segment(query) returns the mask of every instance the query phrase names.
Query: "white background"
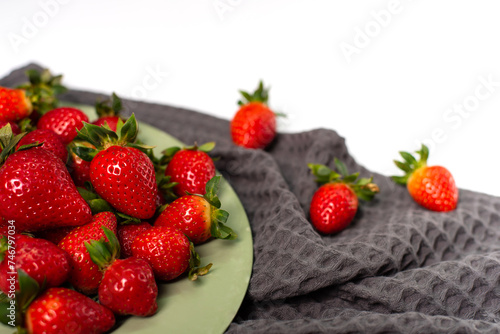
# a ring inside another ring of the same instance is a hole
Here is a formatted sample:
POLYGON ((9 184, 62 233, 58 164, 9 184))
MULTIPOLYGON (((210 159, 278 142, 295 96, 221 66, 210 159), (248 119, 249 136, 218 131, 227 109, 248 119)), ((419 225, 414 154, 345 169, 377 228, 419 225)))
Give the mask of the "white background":
POLYGON ((253 90, 261 77, 271 88, 270 106, 289 115, 279 125, 282 132, 295 132, 322 127, 335 130, 346 139, 350 151, 359 162, 374 171, 389 175, 398 173, 392 162, 400 150, 415 151, 423 140, 431 149, 430 164, 445 165, 454 175, 459 187, 500 196, 499 178, 496 174, 499 166, 500 82, 500 3, 495 0, 462 1, 400 0, 367 1, 245 0, 136 1, 124 0, 104 1, 82 0, 4 1, 0 2, 0 77, 29 62, 37 62, 65 75, 65 84, 71 87, 107 93, 114 91, 123 96, 185 107, 229 119, 235 114, 238 89, 253 90))

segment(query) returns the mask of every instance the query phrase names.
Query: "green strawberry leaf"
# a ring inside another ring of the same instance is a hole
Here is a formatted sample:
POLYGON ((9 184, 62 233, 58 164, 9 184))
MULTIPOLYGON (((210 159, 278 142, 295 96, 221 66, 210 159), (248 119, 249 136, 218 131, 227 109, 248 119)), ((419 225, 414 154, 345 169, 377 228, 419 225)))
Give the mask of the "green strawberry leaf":
POLYGON ((206 193, 203 197, 213 206, 216 208, 220 208, 221 207, 221 203, 217 195, 218 192, 221 179, 221 176, 215 176, 207 182, 206 187, 206 193))
POLYGON ((197 148, 200 151, 207 153, 213 150, 216 144, 215 142, 208 142, 204 144, 203 144, 197 148))
POLYGON ((87 202, 88 203, 93 215, 95 215, 101 212, 113 212, 115 211, 111 205, 108 202, 101 198, 96 198, 98 199, 94 199, 87 202))
POLYGON ((173 146, 175 147, 170 147, 161 152, 163 153, 162 154, 167 157, 173 157, 174 154, 181 150, 181 148, 179 147, 173 146))
POLYGON ((116 212, 115 215, 116 216, 118 220, 120 225, 123 225, 140 223, 141 221, 140 219, 133 217, 132 217, 121 212, 116 212))
POLYGON ((104 237, 99 240, 93 240, 89 242, 85 241, 85 245, 88 251, 93 262, 102 270, 104 270, 117 259, 119 258, 120 254, 120 245, 118 240, 115 234, 111 230, 104 226, 101 226, 108 241, 104 237))
POLYGON ((348 171, 346 165, 338 159, 336 158, 334 158, 334 163, 336 167, 336 168, 343 177, 348 176, 348 171))
POLYGON ((137 136, 138 130, 138 124, 136 120, 135 116, 132 112, 132 114, 123 125, 123 126, 120 131, 120 141, 123 143, 129 143, 134 142, 137 136))
POLYGON ((75 146, 70 149, 75 153, 75 154, 83 160, 88 162, 92 161, 99 151, 96 149, 84 146, 75 146))
POLYGON ((39 285, 36 280, 29 276, 25 271, 21 269, 17 269, 19 285, 19 291, 16 291, 16 303, 18 306, 20 311, 23 313, 25 312, 31 303, 38 295, 41 290, 39 285))
POLYGON ((188 278, 192 281, 196 281, 199 276, 203 276, 207 274, 212 266, 212 263, 209 264, 203 267, 199 267, 201 263, 200 257, 199 255, 195 250, 193 243, 190 240, 190 251, 191 255, 189 263, 189 267, 188 278))

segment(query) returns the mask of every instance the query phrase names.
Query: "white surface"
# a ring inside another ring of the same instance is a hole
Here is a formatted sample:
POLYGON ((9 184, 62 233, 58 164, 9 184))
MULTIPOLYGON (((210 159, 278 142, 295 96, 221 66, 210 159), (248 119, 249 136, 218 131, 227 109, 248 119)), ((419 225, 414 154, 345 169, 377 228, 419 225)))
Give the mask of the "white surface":
POLYGON ((498 152, 500 115, 500 46, 498 42, 500 2, 493 0, 463 1, 399 0, 367 1, 246 0, 132 1, 25 0, 0 2, 1 56, 0 77, 29 62, 37 62, 65 75, 65 84, 72 87, 108 93, 116 91, 119 95, 190 108, 228 119, 236 112, 237 89, 253 90, 261 77, 271 88, 270 106, 290 116, 280 124, 280 131, 295 132, 321 127, 333 129, 345 137, 350 151, 361 164, 374 171, 389 175, 398 173, 392 162, 401 150, 414 151, 423 140, 431 147, 430 164, 442 164, 452 171, 459 187, 500 196, 496 173, 500 160, 498 152), (460 112, 454 106, 470 103, 471 112, 460 112), (342 50, 350 47, 356 51, 347 58, 342 50), (367 28, 372 36, 363 38, 358 32, 367 28), (489 78, 495 83, 492 87, 482 83, 489 78))

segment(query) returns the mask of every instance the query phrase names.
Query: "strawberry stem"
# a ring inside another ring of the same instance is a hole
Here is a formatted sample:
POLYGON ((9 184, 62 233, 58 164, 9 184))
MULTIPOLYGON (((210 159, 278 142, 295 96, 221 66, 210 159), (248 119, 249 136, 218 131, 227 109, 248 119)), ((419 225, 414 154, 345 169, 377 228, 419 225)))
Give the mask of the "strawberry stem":
POLYGON ((259 102, 266 105, 268 104, 269 96, 269 88, 264 88, 263 82, 261 79, 256 90, 251 94, 245 91, 239 90, 241 91, 239 91, 243 98, 242 99, 238 101, 238 105, 242 106, 252 102, 259 102))
POLYGON ((399 184, 406 185, 409 178, 415 170, 416 170, 427 165, 427 161, 429 156, 429 150, 426 145, 422 144, 421 149, 415 152, 421 157, 418 161, 412 154, 403 151, 399 152, 404 161, 400 161, 394 160, 394 162, 398 168, 405 172, 405 176, 392 176, 393 181, 399 184))
POLYGON ((99 240, 93 240, 90 242, 85 242, 85 245, 88 251, 93 262, 103 271, 111 264, 120 256, 120 245, 118 240, 115 234, 111 230, 104 226, 101 226, 108 241, 104 237, 99 240))
POLYGON ((339 173, 336 172, 324 165, 318 164, 308 164, 312 174, 316 176, 316 182, 320 184, 333 183, 343 183, 349 186, 355 193, 357 197, 363 200, 368 201, 372 200, 376 194, 380 191, 379 187, 373 182, 373 177, 367 178, 362 178, 358 179, 360 173, 349 174, 348 170, 344 163, 335 157, 334 162, 336 168, 339 173))

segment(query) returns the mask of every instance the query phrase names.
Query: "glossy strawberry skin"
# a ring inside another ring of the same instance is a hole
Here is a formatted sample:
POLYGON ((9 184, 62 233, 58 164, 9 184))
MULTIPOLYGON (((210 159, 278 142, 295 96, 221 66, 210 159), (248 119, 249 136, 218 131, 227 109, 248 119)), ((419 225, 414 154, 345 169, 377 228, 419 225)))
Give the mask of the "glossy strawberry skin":
POLYGON ((150 316, 156 313, 157 309, 156 299, 158 294, 158 290, 153 271, 148 263, 142 259, 132 257, 123 260, 117 259, 106 269, 98 291, 99 300, 101 304, 107 307, 116 314, 121 315, 150 316))
POLYGON ((100 334, 108 331, 115 325, 115 319, 113 313, 107 308, 97 303, 90 298, 73 290, 61 288, 50 288, 37 298, 28 308, 26 314, 26 326, 29 333, 34 334, 61 333, 84 334, 100 334))
POLYGON ((133 242, 137 236, 143 232, 152 228, 152 226, 146 222, 142 222, 137 224, 122 225, 118 226, 117 233, 117 237, 119 241, 121 249, 121 258, 127 258, 132 256, 132 249, 131 249, 133 242))
POLYGON ((180 231, 166 227, 153 227, 153 228, 139 234, 135 239, 132 245, 132 252, 134 257, 140 258, 146 260, 151 266, 154 272, 156 279, 163 281, 167 281, 176 278, 186 271, 189 266, 189 261, 191 256, 190 249, 190 244, 188 238, 180 231))
POLYGON ((230 127, 232 139, 235 144, 243 147, 257 149, 262 149, 268 146, 273 140, 276 134, 276 116, 265 104, 258 102, 251 102, 241 107, 235 115, 230 123, 230 127))
POLYGON ((407 188, 413 199, 420 205, 430 210, 442 212, 450 211, 456 208, 458 201, 458 188, 457 188, 452 174, 445 168, 441 166, 424 166, 415 170, 408 179, 407 188))
POLYGON ((80 110, 75 108, 65 107, 57 108, 50 111, 45 114, 38 120, 37 127, 39 129, 46 129, 51 130, 60 136, 65 146, 68 144, 77 136, 76 128, 80 129, 84 126, 82 122, 89 122, 87 115, 80 110))
POLYGON ((11 121, 0 121, 0 129, 9 124, 11 125, 12 133, 15 135, 19 134, 21 132, 19 126, 15 123, 11 121))
POLYGON ((118 120, 119 122, 120 118, 119 116, 105 116, 97 119, 96 121, 95 121, 91 123, 98 126, 102 126, 107 123, 109 127, 112 131, 116 131, 118 120))
POLYGON ((310 206, 310 218, 313 225, 318 231, 324 234, 330 234, 339 232, 346 228, 352 221, 356 213, 358 206, 358 198, 352 189, 344 183, 327 183, 320 187, 313 196, 310 206))
POLYGON ((33 131, 26 134, 19 142, 16 147, 18 150, 21 146, 36 143, 43 143, 41 146, 32 148, 36 150, 39 149, 48 150, 52 152, 66 164, 68 157, 68 152, 65 145, 63 143, 61 138, 57 134, 50 130, 42 129, 38 129, 33 131))
POLYGON ((63 162, 50 151, 29 149, 17 152, 9 156, 4 164, 0 169, 0 215, 7 219, 15 220, 17 232, 28 231, 36 231, 48 228, 53 228, 65 226, 77 226, 87 224, 91 219, 91 212, 90 208, 78 192, 63 162))
POLYGON ((160 214, 155 222, 154 226, 163 226, 173 228, 181 231, 196 245, 204 242, 211 237, 210 229, 211 223, 211 206, 204 198, 194 195, 187 195, 179 198, 167 206, 164 211, 160 214))
MULTIPOLYGON (((70 258, 68 254, 49 241, 19 234, 14 236, 15 240, 15 268, 23 270, 38 283, 40 287, 44 284, 47 288, 59 286, 67 280, 70 272, 70 258)), ((7 272, 11 272, 7 256, 0 265, 0 288, 5 294, 9 293, 9 285, 7 280, 10 276, 7 272)), ((20 289, 16 278, 16 290, 20 289)))
POLYGON ((118 146, 112 146, 100 152, 92 159, 90 169, 90 179, 97 193, 112 206, 119 211, 136 218, 143 219, 150 219, 155 213, 159 196, 158 188, 156 182, 154 167, 150 159, 142 152, 135 148, 118 146))
POLYGON ((27 98, 24 90, 20 89, 13 89, 2 87, 0 87, 0 121, 18 121, 23 119, 27 117, 31 114, 32 110, 31 102, 27 98))
POLYGON ((61 249, 65 250, 71 257, 71 261, 72 269, 70 274, 69 281, 78 291, 88 295, 96 293, 100 282, 102 278, 102 274, 97 265, 93 263, 87 250, 85 243, 94 240, 99 240, 104 237, 107 240, 101 226, 105 226, 116 234, 117 226, 117 220, 113 213, 109 212, 102 212, 95 215, 90 223, 86 225, 78 227, 72 231, 61 240, 58 245, 61 249))
POLYGON ((177 182, 178 184, 173 188, 177 196, 184 196, 188 192, 192 194, 199 194, 204 195, 206 183, 215 176, 216 172, 215 166, 212 160, 208 154, 202 151, 186 149, 184 149, 175 153, 168 165, 165 171, 165 175, 170 175, 170 182, 177 182))

